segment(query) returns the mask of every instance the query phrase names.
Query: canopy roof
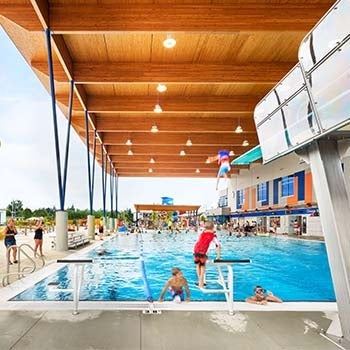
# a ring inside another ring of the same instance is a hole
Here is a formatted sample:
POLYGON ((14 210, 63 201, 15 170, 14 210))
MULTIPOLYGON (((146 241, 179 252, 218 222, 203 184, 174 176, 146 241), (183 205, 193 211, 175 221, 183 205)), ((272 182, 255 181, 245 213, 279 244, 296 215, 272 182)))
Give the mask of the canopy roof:
POLYGON ((150 204, 134 204, 136 211, 154 211, 159 212, 164 211, 171 212, 175 211, 184 212, 197 211, 201 207, 197 205, 170 205, 150 204))
MULTIPOLYGON (((102 148, 112 166, 107 169, 122 177, 138 176, 149 177, 216 177, 217 163, 206 163, 207 158, 216 154, 221 149, 227 149, 235 153, 231 160, 258 144, 253 115, 254 107, 261 99, 296 63, 299 44, 306 34, 333 4, 333 0, 191 0, 182 1, 156 0, 51 0, 0 0, 0 22, 44 86, 49 90, 46 40, 43 29, 49 28, 52 32, 55 89, 58 105, 67 117, 69 81, 75 81, 74 92, 72 126, 85 143, 85 109, 89 116, 90 150, 92 151, 96 130, 97 146, 97 159, 101 164, 102 148), (178 41, 174 48, 168 49, 162 45, 168 33, 178 41), (165 83, 168 91, 161 93, 157 92, 157 83, 165 83), (163 113, 152 112, 155 104, 161 105, 163 113), (153 124, 159 128, 158 134, 149 132, 153 124), (234 133, 240 123, 244 133, 234 133), (250 143, 248 147, 241 146, 244 139, 250 143), (185 146, 189 138, 193 146, 185 146), (125 145, 129 138, 133 145, 125 145), (182 149, 187 155, 179 156, 182 149), (127 154, 130 149, 134 155, 127 154)), ((230 173, 235 174, 248 165, 233 165, 230 173)))

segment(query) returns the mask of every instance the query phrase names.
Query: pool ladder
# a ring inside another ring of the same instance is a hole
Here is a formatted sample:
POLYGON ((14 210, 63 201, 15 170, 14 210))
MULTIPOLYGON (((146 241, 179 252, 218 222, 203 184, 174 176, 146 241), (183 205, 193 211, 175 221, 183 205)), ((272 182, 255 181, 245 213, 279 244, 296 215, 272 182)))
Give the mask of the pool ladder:
POLYGON ((226 300, 228 308, 229 314, 232 315, 234 314, 234 304, 233 281, 233 270, 232 265, 235 263, 249 263, 252 261, 249 259, 245 259, 241 260, 233 259, 230 260, 226 259, 220 259, 216 260, 208 260, 207 263, 209 265, 215 265, 218 270, 218 280, 208 280, 205 282, 211 282, 218 283, 222 288, 213 289, 207 288, 203 288, 199 287, 200 291, 204 293, 224 293, 226 300), (226 267, 227 271, 227 278, 225 280, 223 268, 226 267))
MULTIPOLYGON (((34 254, 34 250, 32 246, 26 243, 24 243, 19 246, 11 246, 7 248, 7 252, 8 256, 11 254, 11 250, 17 249, 18 251, 18 257, 17 272, 10 272, 10 268, 11 264, 7 260, 7 268, 6 273, 3 277, 2 282, 3 287, 4 287, 10 284, 10 276, 15 275, 20 279, 31 273, 32 273, 37 269, 37 265, 34 259, 30 256, 27 253, 23 248, 25 247, 29 248, 34 254), (21 254, 25 255, 28 259, 31 262, 32 266, 26 266, 21 269, 21 263, 22 261, 21 254)), ((46 266, 45 265, 45 261, 43 257, 40 257, 42 262, 42 267, 46 266)))
POLYGON ((93 263, 93 259, 57 259, 57 263, 73 264, 73 269, 72 288, 62 289, 58 288, 59 282, 50 282, 48 285, 50 292, 69 292, 73 293, 73 303, 74 307, 73 311, 73 315, 79 314, 78 308, 79 304, 81 287, 84 281, 84 269, 85 265, 93 263))

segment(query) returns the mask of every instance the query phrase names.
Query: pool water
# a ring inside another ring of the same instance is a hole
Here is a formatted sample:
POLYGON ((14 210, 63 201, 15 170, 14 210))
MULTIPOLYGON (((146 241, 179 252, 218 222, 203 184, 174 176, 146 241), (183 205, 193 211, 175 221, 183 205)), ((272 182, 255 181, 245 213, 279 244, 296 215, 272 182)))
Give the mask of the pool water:
MULTIPOLYGON (((84 282, 81 292, 80 300, 129 301, 139 301, 146 300, 145 286, 140 259, 141 251, 144 261, 148 286, 148 291, 156 301, 167 279, 171 277, 171 267, 180 267, 188 281, 192 301, 220 301, 225 299, 224 294, 203 293, 194 285, 197 280, 192 254, 193 248, 198 236, 194 233, 182 233, 176 234, 151 232, 142 234, 120 234, 107 241, 99 248, 86 254, 84 258, 93 258, 94 263, 85 266, 84 282), (104 248, 108 253, 100 257, 96 253, 104 248)), ((234 299, 242 301, 248 296, 253 294, 254 285, 260 285, 274 293, 285 301, 336 301, 324 242, 304 241, 278 237, 244 237, 238 238, 222 233, 217 233, 222 245, 221 259, 252 259, 251 264, 234 264, 234 299)), ((48 291, 48 282, 60 282, 58 289, 71 288, 71 279, 73 268, 71 265, 62 268, 52 275, 13 298, 12 300, 72 300, 72 293, 48 291)), ((207 279, 217 279, 217 267, 208 264, 207 271, 207 279)), ((215 258, 215 249, 211 248, 208 253, 210 258, 215 258)), ((168 292, 165 299, 171 300, 168 292)))

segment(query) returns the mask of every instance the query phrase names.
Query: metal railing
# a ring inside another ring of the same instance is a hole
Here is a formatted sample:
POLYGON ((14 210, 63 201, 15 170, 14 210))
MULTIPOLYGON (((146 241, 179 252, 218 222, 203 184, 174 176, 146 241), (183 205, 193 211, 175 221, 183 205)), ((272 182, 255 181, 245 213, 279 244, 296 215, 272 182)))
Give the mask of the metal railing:
MULTIPOLYGON (((34 253, 34 249, 30 244, 24 243, 19 246, 14 245, 7 248, 7 256, 10 256, 11 250, 18 249, 18 257, 17 272, 10 272, 10 268, 11 264, 8 258, 7 263, 6 273, 3 277, 2 282, 3 287, 4 287, 10 284, 10 277, 15 275, 20 279, 33 272, 37 269, 37 265, 34 259, 29 255, 27 253, 24 249, 25 246, 30 249, 34 253), (32 266, 26 266, 21 269, 21 265, 22 261, 21 254, 25 255, 28 259, 32 266)), ((45 266, 45 261, 43 257, 40 257, 42 262, 41 268, 45 266)))
POLYGON ((209 265, 211 264, 216 266, 218 270, 218 280, 206 280, 207 283, 213 282, 218 284, 223 288, 215 288, 217 289, 209 288, 204 288, 198 287, 204 293, 224 293, 228 307, 229 313, 232 316, 234 312, 234 293, 233 282, 234 278, 232 264, 237 263, 249 263, 252 261, 249 259, 238 260, 234 259, 230 260, 226 259, 220 259, 218 260, 208 260, 207 263, 209 265), (225 279, 223 268, 226 267, 227 271, 227 278, 225 279))
POLYGON ((77 315, 79 313, 78 308, 80 296, 81 287, 84 281, 84 270, 85 264, 93 263, 93 259, 60 259, 56 261, 58 263, 73 264, 74 272, 73 270, 72 288, 62 289, 58 288, 59 282, 52 282, 48 284, 50 292, 69 292, 73 293, 73 302, 74 306, 73 315, 77 315))

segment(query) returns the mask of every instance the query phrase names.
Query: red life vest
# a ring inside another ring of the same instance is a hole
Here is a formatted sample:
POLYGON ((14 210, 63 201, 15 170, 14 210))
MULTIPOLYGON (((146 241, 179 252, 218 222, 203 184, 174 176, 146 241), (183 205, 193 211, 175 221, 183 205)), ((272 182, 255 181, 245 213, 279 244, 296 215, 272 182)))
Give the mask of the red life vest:
POLYGON ((206 254, 208 250, 210 244, 215 237, 216 239, 216 235, 211 231, 203 231, 194 247, 194 253, 206 254))

